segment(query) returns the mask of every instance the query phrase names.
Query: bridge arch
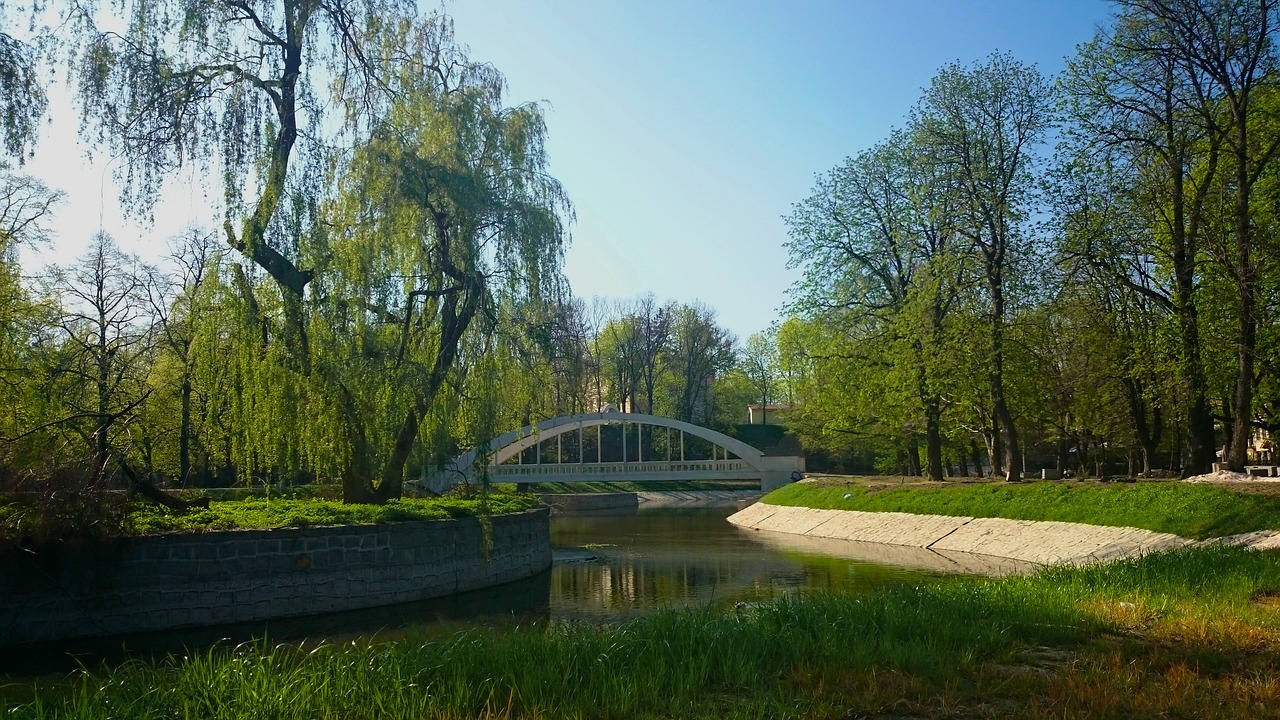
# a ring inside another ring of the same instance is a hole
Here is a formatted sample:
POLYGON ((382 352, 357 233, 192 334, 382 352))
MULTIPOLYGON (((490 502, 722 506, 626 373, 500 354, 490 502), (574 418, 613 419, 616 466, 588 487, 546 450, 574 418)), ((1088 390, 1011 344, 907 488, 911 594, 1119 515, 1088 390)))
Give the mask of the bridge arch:
POLYGON ((427 472, 414 486, 437 493, 486 474, 491 481, 521 483, 568 482, 590 480, 624 482, 687 480, 758 480, 762 490, 770 490, 801 477, 805 469, 803 456, 766 456, 760 450, 741 441, 710 429, 675 419, 639 413, 600 412, 552 418, 502 435, 456 459, 451 469, 441 472, 427 472), (682 450, 680 459, 643 458, 638 450, 636 460, 629 461, 625 448, 622 461, 587 461, 582 455, 583 442, 579 440, 579 462, 562 463, 557 451, 557 463, 512 464, 507 461, 539 443, 574 431, 617 423, 627 423, 676 430, 702 439, 725 451, 723 459, 713 449, 712 460, 686 460, 682 450))
MULTIPOLYGON (((565 433, 591 427, 622 422, 675 429, 706 440, 731 452, 756 471, 764 471, 763 452, 739 440, 710 429, 675 419, 639 413, 609 412, 594 413, 557 417, 512 431, 493 439, 488 445, 491 456, 489 466, 499 465, 536 444, 565 433)), ((473 474, 481 448, 476 448, 461 456, 455 461, 458 469, 469 477, 473 474)))

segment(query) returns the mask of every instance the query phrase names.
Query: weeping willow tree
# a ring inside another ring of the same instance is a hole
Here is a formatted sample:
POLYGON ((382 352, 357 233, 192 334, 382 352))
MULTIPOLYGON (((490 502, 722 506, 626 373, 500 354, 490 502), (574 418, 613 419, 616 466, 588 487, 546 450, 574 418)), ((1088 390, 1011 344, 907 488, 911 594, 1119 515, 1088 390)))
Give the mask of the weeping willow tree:
POLYGON ((399 495, 408 464, 424 438, 438 438, 445 404, 436 401, 470 351, 469 338, 484 338, 497 293, 534 296, 558 280, 569 208, 559 185, 545 173, 544 123, 537 107, 503 108, 501 75, 491 67, 469 62, 453 42, 451 24, 443 14, 420 16, 412 0, 122 0, 123 29, 98 27, 91 2, 69 11, 82 32, 76 55, 83 123, 97 143, 121 158, 122 200, 130 210, 145 215, 174 171, 192 167, 222 179, 225 241, 247 262, 229 264, 221 309, 233 320, 222 337, 231 423, 228 454, 242 477, 305 469, 341 478, 348 501, 382 501, 399 495))
POLYGON ((22 162, 32 152, 47 105, 47 98, 38 67, 41 46, 53 40, 48 33, 37 29, 37 19, 45 10, 45 0, 11 0, 0 5, 0 151, 22 162))
POLYGON ((435 439, 456 403, 440 396, 461 387, 460 361, 478 360, 499 319, 498 305, 504 302, 527 303, 554 292, 560 285, 567 220, 572 211, 559 184, 546 173, 544 120, 537 106, 503 107, 501 76, 488 66, 453 61, 434 73, 407 63, 399 79, 405 94, 374 127, 370 137, 338 169, 339 196, 325 208, 315 244, 317 274, 311 323, 317 369, 339 422, 317 429, 313 439, 340 452, 344 497, 351 502, 380 502, 399 495, 409 462, 422 440, 435 439))
MULTIPOLYGON (((74 55, 84 133, 120 160, 118 173, 124 206, 135 214, 147 214, 176 170, 191 168, 221 179, 225 240, 251 264, 248 272, 269 276, 279 316, 262 316, 305 374, 310 362, 304 303, 306 288, 316 273, 302 258, 317 199, 323 196, 331 149, 355 143, 386 110, 393 94, 387 79, 401 63, 406 27, 429 39, 428 58, 452 43, 448 18, 419 16, 412 0, 216 0, 194 3, 183 0, 123 0, 114 6, 116 21, 95 15, 97 3, 76 3, 68 10, 69 26, 80 29, 74 55)), ((238 283, 247 293, 251 283, 238 283)))

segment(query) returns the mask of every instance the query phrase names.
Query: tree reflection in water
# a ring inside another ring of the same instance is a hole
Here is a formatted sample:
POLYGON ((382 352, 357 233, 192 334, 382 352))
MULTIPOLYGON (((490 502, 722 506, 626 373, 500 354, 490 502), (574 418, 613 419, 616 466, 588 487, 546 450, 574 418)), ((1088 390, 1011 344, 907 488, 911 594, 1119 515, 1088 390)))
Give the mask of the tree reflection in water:
POLYGON ((890 583, 916 583, 932 575, 925 572, 875 564, 761 543, 724 520, 733 508, 662 508, 648 510, 554 516, 551 535, 556 551, 551 583, 550 614, 555 619, 609 620, 630 617, 665 607, 698 607, 760 601, 798 592, 857 593, 890 583))

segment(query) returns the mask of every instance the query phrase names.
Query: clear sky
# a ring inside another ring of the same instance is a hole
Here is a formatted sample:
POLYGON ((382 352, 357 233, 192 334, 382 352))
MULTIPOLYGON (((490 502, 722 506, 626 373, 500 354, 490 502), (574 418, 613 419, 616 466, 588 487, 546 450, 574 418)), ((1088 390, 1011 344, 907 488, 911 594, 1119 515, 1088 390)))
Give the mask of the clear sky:
MULTIPOLYGON (((457 39, 470 47, 472 58, 492 63, 507 76, 510 102, 545 101, 551 173, 562 181, 578 213, 565 271, 577 296, 631 297, 651 291, 659 300, 701 301, 717 310, 721 322, 742 339, 774 323, 797 273, 786 269, 784 215, 812 189, 814 177, 887 136, 903 119, 938 68, 951 61, 974 62, 997 50, 1008 51, 1051 75, 1111 12, 1102 0, 800 0, 769 2, 738 0, 453 0, 444 7, 454 19, 457 39)), ((69 261, 101 225, 128 247, 152 254, 185 220, 202 216, 200 196, 183 194, 163 209, 154 228, 127 224, 114 209, 116 193, 102 162, 92 166, 80 160, 73 117, 51 123, 28 170, 69 194, 53 226, 60 239, 45 259, 69 261)))

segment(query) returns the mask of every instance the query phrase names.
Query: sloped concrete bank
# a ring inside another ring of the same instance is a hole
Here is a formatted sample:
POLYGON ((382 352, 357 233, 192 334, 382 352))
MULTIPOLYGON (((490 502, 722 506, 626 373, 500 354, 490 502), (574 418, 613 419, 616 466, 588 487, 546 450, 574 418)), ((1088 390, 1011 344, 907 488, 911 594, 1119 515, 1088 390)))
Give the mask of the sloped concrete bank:
POLYGON ((832 510, 779 506, 757 503, 729 517, 730 523, 743 528, 834 540, 847 541, 864 550, 871 545, 892 546, 893 551, 864 559, 894 563, 893 557, 902 557, 901 564, 931 569, 1002 574, 1055 564, 1082 564, 1119 559, 1194 544, 1191 540, 1174 535, 1133 528, 1109 527, 1054 521, 1033 521, 878 512, 832 510), (974 556, 1010 560, 1015 564, 994 563, 992 567, 967 568, 982 565, 974 556))
POLYGON ((576 493, 554 494, 539 494, 539 499, 550 508, 552 514, 590 512, 596 511, 636 509, 639 503, 638 494, 633 492, 619 492, 617 493, 576 493))
POLYGON ((711 490, 707 491, 654 491, 599 493, 542 494, 538 497, 551 509, 552 514, 571 513, 581 513, 612 510, 634 510, 640 507, 687 507, 691 508, 708 507, 740 507, 740 502, 757 500, 762 495, 760 490, 711 490))
POLYGON ((760 490, 703 490, 699 491, 645 491, 637 493, 641 507, 689 507, 693 508, 730 507, 740 507, 742 502, 758 500, 762 493, 760 490))

